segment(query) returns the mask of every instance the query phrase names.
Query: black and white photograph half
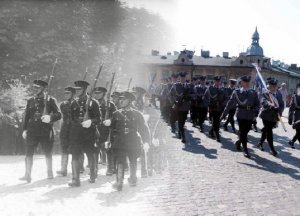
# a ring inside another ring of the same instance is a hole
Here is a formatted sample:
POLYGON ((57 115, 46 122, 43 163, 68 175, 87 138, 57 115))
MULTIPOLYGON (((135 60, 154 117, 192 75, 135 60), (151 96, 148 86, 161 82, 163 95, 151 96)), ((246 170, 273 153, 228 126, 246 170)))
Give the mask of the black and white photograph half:
POLYGON ((0 0, 0 216, 130 216, 265 215, 300 216, 300 28, 300 2, 296 0, 209 0, 0 0))

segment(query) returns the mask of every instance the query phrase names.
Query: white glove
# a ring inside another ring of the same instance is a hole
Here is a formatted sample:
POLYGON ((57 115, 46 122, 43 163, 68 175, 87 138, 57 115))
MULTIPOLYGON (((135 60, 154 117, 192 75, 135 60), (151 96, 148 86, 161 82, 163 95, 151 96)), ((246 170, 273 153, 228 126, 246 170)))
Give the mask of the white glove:
POLYGON ((91 126, 92 122, 90 119, 88 120, 87 120, 81 123, 82 127, 87 128, 89 128, 91 126))
POLYGON ((144 151, 147 153, 148 152, 150 147, 148 143, 144 143, 143 146, 144 151))
POLYGON ((108 141, 107 141, 103 144, 105 145, 105 149, 109 149, 111 146, 110 142, 108 141))
POLYGON ((24 130, 22 134, 23 139, 25 140, 27 137, 27 130, 24 130))
POLYGON ((50 115, 45 115, 41 117, 42 122, 46 123, 50 123, 51 118, 50 115))
POLYGON ((156 147, 160 146, 159 145, 159 139, 155 138, 152 139, 152 144, 156 147))
POLYGON ((148 123, 149 119, 150 119, 150 115, 146 114, 143 114, 144 120, 144 121, 148 123))
POLYGON ((108 119, 104 121, 103 120, 103 124, 106 126, 110 126, 111 125, 111 121, 112 120, 108 119))

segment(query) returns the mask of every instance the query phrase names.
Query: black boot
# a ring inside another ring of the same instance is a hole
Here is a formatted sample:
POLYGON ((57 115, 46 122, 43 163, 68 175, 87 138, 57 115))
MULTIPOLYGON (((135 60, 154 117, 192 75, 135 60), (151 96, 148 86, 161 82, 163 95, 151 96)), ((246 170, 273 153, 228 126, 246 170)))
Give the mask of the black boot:
POLYGON ((247 147, 247 143, 242 143, 243 147, 244 155, 245 157, 250 158, 251 157, 248 151, 247 147))
POLYGON ((136 186, 137 180, 136 174, 137 170, 137 159, 130 161, 130 176, 128 180, 129 185, 132 186, 136 186))
POLYGON ((242 150, 241 147, 241 141, 239 140, 235 142, 236 149, 237 151, 241 151, 242 150))
POLYGON ((211 129, 209 132, 209 134, 211 138, 215 138, 213 130, 211 129))
POLYGON ((216 138, 217 142, 221 142, 220 137, 220 136, 219 132, 216 132, 216 138))
POLYGON ((69 183, 67 184, 71 187, 80 187, 80 164, 79 160, 72 160, 72 181, 69 183))
POLYGON ((259 143, 256 147, 260 149, 262 151, 264 151, 263 144, 264 143, 259 143))
POLYGON ((289 141, 289 144, 292 149, 295 149, 294 142, 293 141, 289 141))
POLYGON ((61 161, 61 170, 56 172, 58 175, 63 176, 67 176, 67 172, 68 158, 68 154, 62 154, 61 161))
POLYGON ((89 182, 91 183, 95 183, 96 175, 96 159, 94 155, 95 154, 89 154, 88 160, 90 165, 90 177, 89 182))
POLYGON ((124 172, 124 164, 120 163, 119 162, 117 166, 116 177, 116 182, 117 183, 113 184, 113 188, 117 190, 117 191, 121 191, 123 186, 124 172))
POLYGON ((182 137, 182 141, 181 139, 182 143, 186 143, 185 131, 183 130, 181 131, 182 137))
POLYGON ((203 123, 201 123, 200 126, 200 132, 204 133, 202 132, 204 132, 203 123))
POLYGON ((30 183, 31 181, 31 173, 33 162, 33 158, 31 157, 26 157, 25 160, 25 175, 22 177, 18 179, 22 181, 27 181, 27 183, 30 183))
POLYGON ((228 128, 226 123, 223 125, 224 131, 228 131, 228 128))

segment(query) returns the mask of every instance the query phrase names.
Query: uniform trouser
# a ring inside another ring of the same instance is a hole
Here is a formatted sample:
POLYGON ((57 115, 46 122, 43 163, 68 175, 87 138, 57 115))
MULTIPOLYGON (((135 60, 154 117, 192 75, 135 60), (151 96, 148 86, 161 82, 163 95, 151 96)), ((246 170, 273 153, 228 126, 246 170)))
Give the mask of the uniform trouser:
POLYGON ((220 122, 221 112, 217 111, 211 111, 210 115, 211 113, 212 123, 212 131, 214 131, 216 133, 217 139, 219 136, 220 122))
MULTIPOLYGON (((79 181, 80 179, 80 165, 81 167, 80 161, 81 153, 73 153, 72 156, 72 179, 76 181, 79 181)), ((86 154, 88 159, 88 163, 90 167, 90 179, 93 180, 96 178, 96 162, 95 153, 88 151, 86 154)))
POLYGON ((233 130, 235 131, 234 118, 234 117, 236 110, 235 109, 231 109, 230 111, 229 109, 228 116, 228 117, 225 123, 224 124, 225 126, 229 125, 227 124, 230 123, 233 130))
POLYGON ((114 153, 112 149, 110 148, 106 150, 107 160, 107 171, 114 172, 116 169, 115 161, 114 157, 114 153))
POLYGON ((261 146, 266 138, 267 140, 269 145, 272 152, 275 152, 275 150, 273 142, 273 129, 275 126, 277 122, 273 122, 265 120, 263 120, 264 129, 263 127, 260 141, 261 146))
POLYGON ((59 139, 61 140, 61 154, 62 152, 61 159, 61 171, 63 172, 67 172, 68 158, 68 156, 69 152, 68 152, 70 144, 69 141, 69 139, 63 138, 59 139))
POLYGON ((292 140, 293 143, 297 141, 295 140, 298 140, 300 144, 300 128, 297 128, 296 130, 296 134, 294 136, 292 140))
POLYGON ((136 182, 137 180, 136 174, 137 170, 137 161, 138 155, 135 153, 121 149, 114 149, 114 151, 116 158, 117 167, 116 176, 117 184, 121 185, 123 184, 125 168, 126 164, 126 159, 128 155, 130 166, 130 179, 132 182, 136 182))
POLYGON ((52 156, 53 140, 49 138, 51 137, 45 136, 28 136, 26 142, 26 147, 25 170, 25 176, 29 177, 30 179, 31 175, 31 172, 33 164, 33 157, 34 151, 38 145, 39 144, 41 144, 43 152, 44 152, 46 160, 47 172, 48 176, 53 176, 52 165, 52 156))
POLYGON ((251 128, 253 121, 254 120, 238 119, 237 119, 239 126, 239 144, 242 143, 244 152, 247 153, 248 153, 247 144, 248 141, 247 136, 251 128))
POLYGON ((203 124, 207 116, 208 109, 205 107, 200 107, 196 109, 198 110, 197 111, 199 122, 200 125, 203 124))
POLYGON ((172 130, 175 130, 176 126, 175 128, 175 124, 177 120, 178 115, 177 117, 177 113, 176 109, 171 108, 170 115, 170 125, 172 130))
POLYGON ((198 111, 196 107, 194 106, 196 105, 192 105, 190 109, 191 121, 194 123, 192 124, 196 124, 198 119, 197 116, 198 118, 198 111))
POLYGON ((184 132, 184 128, 188 113, 189 112, 183 111, 177 111, 178 121, 178 128, 179 132, 183 137, 185 136, 184 132))

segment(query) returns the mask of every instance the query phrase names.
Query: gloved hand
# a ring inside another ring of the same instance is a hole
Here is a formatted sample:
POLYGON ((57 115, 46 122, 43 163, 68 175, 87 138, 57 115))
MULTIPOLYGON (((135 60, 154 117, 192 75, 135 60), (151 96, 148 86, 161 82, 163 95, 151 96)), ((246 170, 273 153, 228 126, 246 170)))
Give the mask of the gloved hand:
POLYGON ((27 137, 27 130, 24 130, 22 134, 23 139, 25 140, 27 137))
POLYGON ((92 121, 90 120, 91 119, 87 120, 81 123, 82 127, 87 128, 89 128, 91 125, 92 121))
POLYGON ((107 141, 103 144, 105 145, 105 149, 107 149, 111 148, 111 143, 108 141, 107 141))
POLYGON ((49 115, 43 115, 41 118, 42 122, 45 123, 50 123, 51 119, 51 116, 49 115))
POLYGON ((148 143, 144 143, 143 146, 144 151, 147 153, 148 152, 150 147, 148 143))
POLYGON ((111 125, 111 121, 112 120, 108 119, 104 121, 103 120, 103 124, 106 126, 110 126, 111 125))

